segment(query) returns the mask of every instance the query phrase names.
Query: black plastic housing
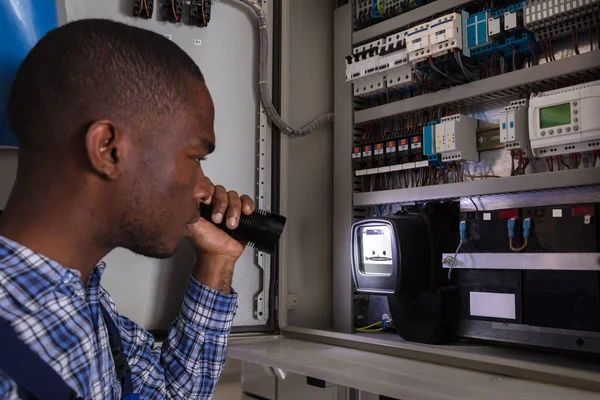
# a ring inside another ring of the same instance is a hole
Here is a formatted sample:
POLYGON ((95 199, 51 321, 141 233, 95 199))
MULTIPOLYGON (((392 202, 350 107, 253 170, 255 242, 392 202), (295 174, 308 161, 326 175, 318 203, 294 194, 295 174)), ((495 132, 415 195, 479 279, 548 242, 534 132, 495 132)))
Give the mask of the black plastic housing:
POLYGON ((353 223, 352 232, 353 253, 352 257, 354 282, 358 292, 380 294, 422 293, 432 290, 434 262, 432 245, 433 239, 426 216, 421 214, 405 214, 374 218, 353 223), (390 226, 392 234, 392 253, 393 265, 391 275, 387 276, 372 274, 365 274, 361 272, 360 267, 361 262, 359 228, 379 225, 390 226))
MULTIPOLYGON (((230 230, 225 224, 225 220, 220 224, 214 224, 233 238, 244 244, 255 248, 260 251, 270 254, 274 254, 275 248, 282 233, 287 219, 281 215, 258 209, 252 215, 241 215, 238 227, 234 230, 230 230)), ((202 218, 212 222, 212 215, 213 205, 201 205, 199 209, 202 218)))

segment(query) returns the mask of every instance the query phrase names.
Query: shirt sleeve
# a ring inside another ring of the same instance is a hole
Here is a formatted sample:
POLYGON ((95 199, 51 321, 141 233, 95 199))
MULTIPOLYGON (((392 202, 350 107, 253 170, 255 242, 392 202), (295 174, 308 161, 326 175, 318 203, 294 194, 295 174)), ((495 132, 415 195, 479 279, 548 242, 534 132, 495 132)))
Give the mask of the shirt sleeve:
POLYGON ((130 320, 117 314, 114 318, 120 329, 125 353, 132 371, 132 379, 135 392, 140 394, 140 398, 172 398, 177 399, 186 398, 209 399, 215 390, 225 364, 227 341, 237 307, 237 293, 225 294, 208 287, 191 277, 179 316, 171 323, 168 336, 160 348, 156 348, 153 336, 130 320))

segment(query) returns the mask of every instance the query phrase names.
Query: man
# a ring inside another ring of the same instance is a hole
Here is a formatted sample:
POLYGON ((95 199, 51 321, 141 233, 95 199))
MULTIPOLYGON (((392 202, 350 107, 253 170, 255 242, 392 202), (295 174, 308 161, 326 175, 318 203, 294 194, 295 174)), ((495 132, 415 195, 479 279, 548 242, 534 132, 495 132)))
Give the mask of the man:
MULTIPOLYGON (((236 228, 240 215, 254 212, 253 200, 212 184, 204 175, 200 163, 215 148, 213 104, 200 70, 182 50, 161 35, 107 20, 84 20, 70 23, 50 32, 33 48, 20 67, 12 87, 8 107, 9 123, 20 143, 17 179, 0 222, 0 317, 5 320, 23 343, 56 372, 76 397, 94 399, 118 399, 122 396, 127 363, 131 370, 130 383, 142 399, 181 398, 210 398, 223 368, 227 340, 236 308, 236 295, 230 286, 235 262, 244 247, 208 221, 199 218, 198 204, 213 204, 213 222, 226 221, 229 228, 236 228), (150 334, 118 313, 109 294, 99 284, 105 266, 100 260, 114 248, 123 247, 142 255, 159 258, 172 257, 183 236, 189 237, 198 257, 179 316, 173 321, 166 341, 156 350, 150 334), (126 363, 119 357, 119 338, 126 363)), ((19 367, 31 368, 19 359, 10 359, 11 366, 0 372, 0 399, 16 399, 34 390, 16 382, 19 367)))

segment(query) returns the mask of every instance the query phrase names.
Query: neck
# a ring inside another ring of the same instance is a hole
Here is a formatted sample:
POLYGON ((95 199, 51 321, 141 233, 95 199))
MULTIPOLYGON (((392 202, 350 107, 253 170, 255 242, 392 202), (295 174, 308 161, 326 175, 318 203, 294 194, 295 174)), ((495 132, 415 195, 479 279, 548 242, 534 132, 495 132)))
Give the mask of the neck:
POLYGON ((43 189, 31 189, 41 187, 30 184, 22 184, 16 183, 5 210, 0 219, 0 235, 29 248, 66 267, 80 272, 83 284, 87 284, 89 276, 97 264, 111 249, 102 244, 94 233, 99 232, 95 227, 99 226, 98 214, 103 214, 94 211, 83 199, 75 194, 75 190, 60 190, 56 187, 50 189, 49 185, 44 185, 43 189))

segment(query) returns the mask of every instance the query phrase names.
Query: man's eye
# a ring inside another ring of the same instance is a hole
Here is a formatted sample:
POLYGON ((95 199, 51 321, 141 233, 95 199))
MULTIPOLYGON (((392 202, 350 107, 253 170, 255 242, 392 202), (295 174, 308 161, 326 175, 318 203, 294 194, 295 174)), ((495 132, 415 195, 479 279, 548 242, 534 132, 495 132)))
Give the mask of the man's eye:
POLYGON ((197 157, 193 159, 199 164, 202 164, 200 163, 206 160, 206 157, 197 157))

